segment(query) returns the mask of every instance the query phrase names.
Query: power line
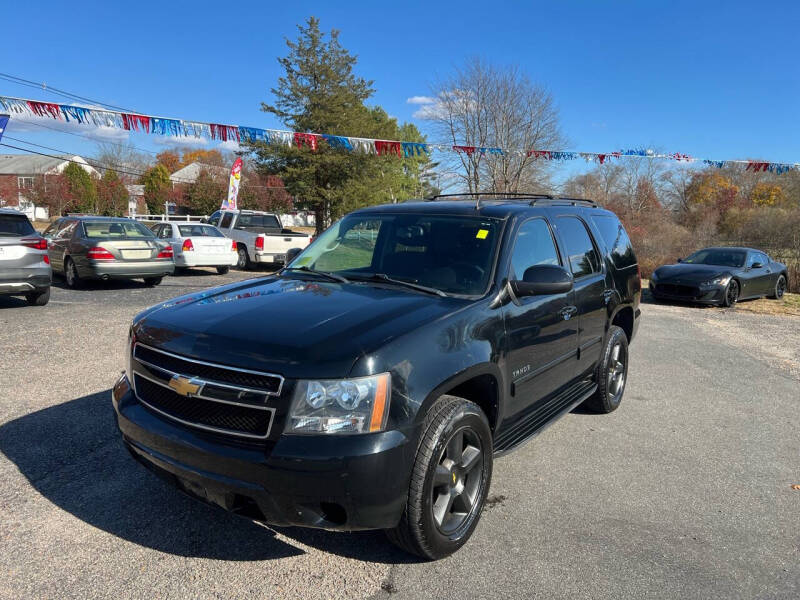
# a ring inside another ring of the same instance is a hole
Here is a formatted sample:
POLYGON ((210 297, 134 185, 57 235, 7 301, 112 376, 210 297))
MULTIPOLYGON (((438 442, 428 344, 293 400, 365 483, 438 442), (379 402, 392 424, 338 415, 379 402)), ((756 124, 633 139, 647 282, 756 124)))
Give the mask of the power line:
POLYGON ((120 107, 107 103, 68 92, 55 87, 47 86, 45 82, 40 83, 15 76, 10 74, 0 73, 0 78, 13 83, 43 90, 73 100, 79 100, 127 112, 136 112, 125 108, 120 107))
MULTIPOLYGON (((130 148, 154 155, 154 156, 158 154, 158 152, 142 148, 128 144, 123 144, 107 140, 103 140, 84 134, 59 129, 29 120, 24 120, 25 123, 50 130, 59 133, 67 134, 93 141, 100 144, 108 144, 124 148, 130 148)), ((13 120, 9 122, 13 125, 13 120)))

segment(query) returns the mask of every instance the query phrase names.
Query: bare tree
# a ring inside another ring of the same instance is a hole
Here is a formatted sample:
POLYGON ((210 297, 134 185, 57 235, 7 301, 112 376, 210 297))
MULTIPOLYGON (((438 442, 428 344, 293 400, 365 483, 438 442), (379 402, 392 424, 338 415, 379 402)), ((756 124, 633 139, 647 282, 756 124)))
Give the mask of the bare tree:
POLYGON ((564 142, 558 121, 558 113, 551 95, 542 87, 532 83, 516 66, 496 67, 476 58, 470 60, 449 77, 438 82, 433 86, 436 102, 427 109, 423 116, 434 124, 438 141, 445 145, 465 146, 462 150, 443 161, 443 169, 456 172, 464 185, 471 192, 485 191, 504 192, 535 191, 550 188, 550 161, 538 160, 529 150, 559 150, 564 142), (493 152, 492 148, 502 148, 504 153, 493 152))

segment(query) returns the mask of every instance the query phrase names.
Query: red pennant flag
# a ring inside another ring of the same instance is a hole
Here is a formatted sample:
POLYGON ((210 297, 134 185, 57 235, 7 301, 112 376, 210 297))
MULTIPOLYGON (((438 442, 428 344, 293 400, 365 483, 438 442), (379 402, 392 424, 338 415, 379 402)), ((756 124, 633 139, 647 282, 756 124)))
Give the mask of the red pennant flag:
POLYGON ((463 152, 469 157, 471 157, 474 152, 476 151, 476 147, 472 146, 460 146, 454 145, 452 149, 458 152, 463 152))
POLYGON ((37 116, 44 117, 50 116, 55 119, 61 119, 62 117, 60 108, 58 104, 33 101, 27 101, 28 106, 37 116))
POLYGON ((131 130, 140 131, 140 127, 143 132, 150 132, 150 117, 142 115, 138 115, 122 113, 123 127, 127 130, 131 130))
POLYGON ((402 157, 401 142, 389 141, 375 140, 374 144, 375 144, 376 153, 379 155, 383 155, 392 154, 402 157))
POLYGON ((300 133, 295 132, 294 135, 294 142, 297 147, 301 147, 308 146, 312 151, 316 151, 318 147, 318 141, 320 136, 318 134, 300 133))

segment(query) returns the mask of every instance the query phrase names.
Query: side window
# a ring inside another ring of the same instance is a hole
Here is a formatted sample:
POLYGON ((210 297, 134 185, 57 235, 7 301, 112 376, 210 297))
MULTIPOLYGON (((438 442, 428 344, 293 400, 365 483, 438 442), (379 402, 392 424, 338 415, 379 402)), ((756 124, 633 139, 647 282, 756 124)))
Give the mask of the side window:
POLYGON ((217 211, 211 215, 208 222, 213 225, 216 226, 219 224, 221 213, 220 211, 217 211))
POLYGON ((577 279, 600 271, 600 260, 585 224, 579 219, 575 217, 558 217, 558 228, 567 251, 568 261, 574 277, 577 279))
POLYGON ((57 239, 70 239, 77 225, 78 221, 66 221, 60 229, 55 237, 57 239))
POLYGON ((162 239, 171 239, 173 231, 172 225, 163 225, 158 237, 162 239))
POLYGON ((510 278, 515 279, 521 279, 528 268, 537 265, 559 265, 559 259, 549 226, 543 218, 534 218, 523 223, 518 231, 511 260, 511 269, 510 278))
POLYGON ((762 266, 767 266, 770 262, 769 258, 765 254, 758 252, 752 252, 749 256, 747 263, 747 267, 752 267, 756 263, 761 263, 762 266))
POLYGON ((601 235, 609 250, 613 264, 619 269, 627 268, 636 264, 637 260, 635 255, 629 238, 621 222, 614 215, 592 215, 591 219, 597 227, 601 235))
POLYGON ((223 228, 230 228, 231 223, 233 219, 233 213, 225 213, 222 219, 220 227, 223 228))
POLYGON ((43 236, 46 238, 51 239, 55 237, 61 225, 61 221, 60 220, 53 223, 44 231, 43 236))

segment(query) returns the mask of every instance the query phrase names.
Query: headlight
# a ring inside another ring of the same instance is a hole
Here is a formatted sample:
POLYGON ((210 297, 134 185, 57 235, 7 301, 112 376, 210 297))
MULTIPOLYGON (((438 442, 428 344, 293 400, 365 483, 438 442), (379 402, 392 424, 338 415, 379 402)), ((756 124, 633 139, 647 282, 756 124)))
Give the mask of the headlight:
POLYGON ((349 434, 382 431, 385 427, 390 405, 391 379, 388 372, 373 376, 340 380, 307 380, 299 381, 295 390, 290 411, 287 433, 312 434, 349 434))
POLYGON ((712 280, 706 282, 703 284, 707 286, 716 285, 727 285, 731 278, 731 275, 725 275, 716 278, 712 280))

